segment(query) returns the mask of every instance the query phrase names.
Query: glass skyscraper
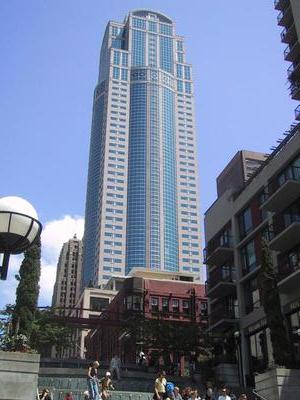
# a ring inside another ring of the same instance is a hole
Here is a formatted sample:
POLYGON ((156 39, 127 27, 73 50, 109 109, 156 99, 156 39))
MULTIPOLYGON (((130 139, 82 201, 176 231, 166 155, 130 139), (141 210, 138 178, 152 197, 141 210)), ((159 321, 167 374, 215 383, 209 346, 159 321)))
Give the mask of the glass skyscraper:
POLYGON ((184 42, 182 37, 176 35, 174 24, 166 15, 156 12, 142 9, 130 12, 123 23, 109 22, 105 32, 101 49, 99 75, 94 97, 85 220, 83 272, 85 286, 92 284, 97 286, 106 282, 111 275, 125 275, 134 267, 187 272, 200 274, 202 259, 199 206, 199 200, 193 89, 191 65, 186 63, 184 42))

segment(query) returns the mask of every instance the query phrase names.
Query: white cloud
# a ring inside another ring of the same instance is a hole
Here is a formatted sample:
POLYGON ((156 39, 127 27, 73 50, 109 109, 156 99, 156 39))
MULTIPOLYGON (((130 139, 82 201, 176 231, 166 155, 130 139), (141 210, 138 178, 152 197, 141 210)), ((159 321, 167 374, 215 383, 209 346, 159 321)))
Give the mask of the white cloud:
MULTIPOLYGON (((49 221, 45 223, 42 235, 42 250, 41 269, 40 290, 39 305, 46 306, 51 304, 53 288, 55 282, 57 261, 63 244, 70 239, 76 234, 79 239, 81 239, 83 235, 84 225, 84 219, 79 216, 75 216, 65 215, 60 219, 49 221)), ((23 256, 12 256, 10 262, 7 281, 0 281, 0 288, 1 292, 0 303, 0 308, 10 303, 14 303, 15 299, 15 293, 18 281, 17 283, 15 276, 18 272, 23 256)))

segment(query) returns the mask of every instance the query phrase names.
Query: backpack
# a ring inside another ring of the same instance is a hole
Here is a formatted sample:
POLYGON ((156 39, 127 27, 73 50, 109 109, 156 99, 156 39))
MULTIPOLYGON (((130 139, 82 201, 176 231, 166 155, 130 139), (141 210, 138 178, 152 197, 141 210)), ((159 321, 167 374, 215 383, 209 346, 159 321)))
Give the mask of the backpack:
POLYGON ((174 387, 175 387, 174 383, 170 382, 167 382, 166 385, 166 392, 169 393, 170 393, 174 391, 174 387))

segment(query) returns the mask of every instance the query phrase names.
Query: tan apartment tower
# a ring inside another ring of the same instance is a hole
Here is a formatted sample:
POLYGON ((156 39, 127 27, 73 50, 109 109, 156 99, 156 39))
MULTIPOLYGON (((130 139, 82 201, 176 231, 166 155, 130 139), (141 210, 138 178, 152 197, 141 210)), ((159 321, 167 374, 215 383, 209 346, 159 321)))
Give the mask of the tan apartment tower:
POLYGON ((63 244, 62 250, 61 250, 57 266, 56 278, 52 300, 52 306, 57 308, 57 312, 61 315, 67 315, 75 305, 79 297, 80 293, 82 274, 82 241, 75 236, 67 242, 63 244))

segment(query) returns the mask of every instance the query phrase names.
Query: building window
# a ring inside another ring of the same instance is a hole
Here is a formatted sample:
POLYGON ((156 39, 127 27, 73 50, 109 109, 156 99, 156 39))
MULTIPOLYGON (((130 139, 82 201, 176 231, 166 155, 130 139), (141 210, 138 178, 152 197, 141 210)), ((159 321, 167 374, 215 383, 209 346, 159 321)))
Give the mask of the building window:
POLYGON ((249 207, 243 211, 239 216, 239 225, 240 237, 241 239, 248 235, 252 229, 253 228, 252 219, 251 209, 249 207))
POLYGON ((163 298, 162 301, 162 310, 164 313, 168 313, 169 311, 169 299, 167 298, 163 298))
POLYGON ((151 311, 153 312, 157 312, 159 311, 158 298, 156 297, 151 297, 151 311))
POLYGON ((242 262, 244 273, 244 274, 248 273, 252 271, 256 268, 256 261, 255 245, 253 240, 246 245, 241 249, 242 262))
POLYGON ((172 312, 175 313, 179 313, 179 300, 177 299, 172 299, 172 312))
POLYGON ((203 316, 207 316, 208 314, 208 307, 207 302, 200 302, 200 315, 203 316))
POLYGON ((260 301, 259 290, 257 284, 257 278, 256 278, 249 280, 245 285, 245 304, 246 312, 247 314, 253 311, 254 311, 260 307, 260 301))
POLYGON ((183 300, 183 313, 186 314, 190 314, 191 309, 190 306, 190 300, 183 300))

